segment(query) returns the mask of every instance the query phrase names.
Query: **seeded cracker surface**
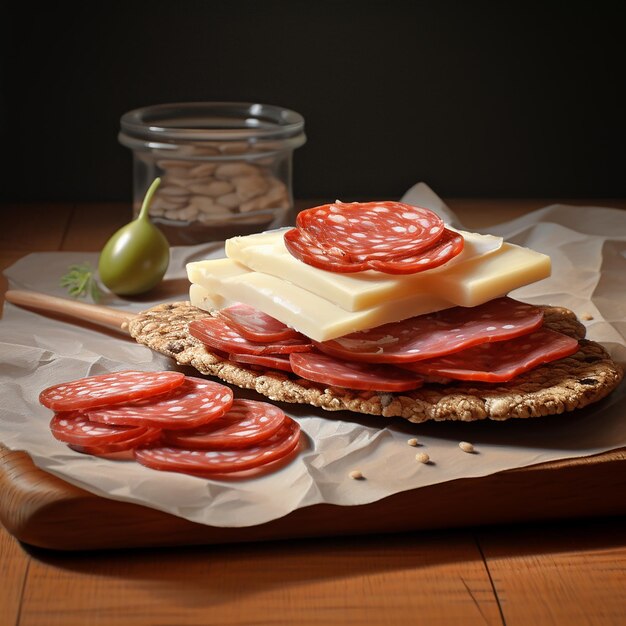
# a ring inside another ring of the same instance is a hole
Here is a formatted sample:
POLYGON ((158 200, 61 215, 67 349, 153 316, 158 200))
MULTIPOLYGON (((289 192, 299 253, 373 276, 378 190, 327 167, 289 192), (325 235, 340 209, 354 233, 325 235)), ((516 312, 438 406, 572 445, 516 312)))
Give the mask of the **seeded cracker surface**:
POLYGON ((388 417, 401 417, 413 422, 432 420, 453 420, 470 421, 488 418, 496 420, 534 417, 561 413, 583 407, 608 395, 621 382, 623 371, 599 344, 584 339, 585 328, 568 309, 544 306, 544 326, 580 339, 580 349, 576 354, 534 369, 505 384, 494 384, 459 381, 448 384, 428 384, 415 391, 392 393, 363 392, 321 385, 279 372, 253 366, 248 367, 219 358, 188 333, 188 324, 192 321, 211 315, 184 302, 159 305, 137 315, 129 324, 129 332, 138 342, 175 359, 181 365, 191 365, 203 374, 217 377, 230 384, 254 390, 272 400, 313 405, 330 411, 343 410, 388 417))

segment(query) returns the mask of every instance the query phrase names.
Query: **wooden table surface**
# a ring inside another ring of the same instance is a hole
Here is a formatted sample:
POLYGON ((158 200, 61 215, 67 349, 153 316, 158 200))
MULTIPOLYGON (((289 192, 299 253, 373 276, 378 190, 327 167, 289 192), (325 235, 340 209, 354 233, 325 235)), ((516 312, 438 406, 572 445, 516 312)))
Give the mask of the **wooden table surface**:
MULTIPOLYGON (((509 626, 533 624, 626 624, 626 525, 623 518, 423 532, 409 534, 184 548, 68 553, 39 550, 21 544, 0 527, 0 626, 207 624, 231 625, 394 624, 505 624, 509 626)), ((99 250, 110 234, 129 219, 129 207, 122 204, 37 203, 1 207, 0 259, 3 269, 28 252, 50 250, 99 250)), ((482 200, 450 199, 449 204, 468 227, 479 227, 513 218, 553 202, 548 200, 482 200)), ((567 203, 626 208, 625 200, 571 200, 567 203)), ((3 295, 7 283, 2 279, 0 291, 3 295)))

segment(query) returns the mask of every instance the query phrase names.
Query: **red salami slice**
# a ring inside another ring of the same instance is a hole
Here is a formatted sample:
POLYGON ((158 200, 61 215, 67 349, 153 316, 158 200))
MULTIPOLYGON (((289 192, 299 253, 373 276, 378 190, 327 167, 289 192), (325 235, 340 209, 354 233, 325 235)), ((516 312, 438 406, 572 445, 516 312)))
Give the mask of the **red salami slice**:
POLYGON ((246 304, 238 303, 223 309, 219 313, 220 317, 230 326, 240 333, 243 337, 251 341, 262 342, 269 342, 295 338, 304 339, 301 334, 278 320, 253 307, 246 304))
POLYGON ((270 403, 248 400, 235 400, 230 410, 223 416, 205 426, 200 427, 191 431, 164 431, 164 437, 166 442, 178 447, 196 449, 223 449, 249 447, 273 436, 282 426, 286 417, 283 411, 270 403))
POLYGON ((258 467, 283 458, 296 448, 299 442, 300 434, 300 426, 293 420, 287 417, 278 432, 269 438, 249 448, 221 450, 203 450, 161 446, 154 446, 135 449, 135 457, 138 462, 154 469, 206 475, 211 474, 222 474, 246 470, 258 467))
POLYGON ((383 325, 372 329, 356 332, 336 339, 314 344, 322 351, 333 356, 347 360, 377 363, 399 363, 416 361, 453 353, 483 343, 509 339, 529 333, 541 326, 544 314, 540 308, 504 297, 470 308, 456 307, 437 312, 383 325))
POLYGON ((324 248, 309 237, 301 230, 295 228, 286 232, 284 236, 284 242, 286 247, 290 254, 302 262, 314 267, 328 271, 339 273, 350 273, 359 272, 367 270, 367 266, 365 261, 351 261, 348 254, 337 248, 324 248))
POLYGON ((39 397, 40 403, 55 411, 61 411, 84 410, 96 407, 106 406, 136 400, 165 393, 181 385, 185 378, 183 373, 166 371, 160 372, 148 372, 128 370, 89 377, 52 386, 42 391, 39 397))
POLYGON ((392 391, 404 391, 420 387, 423 381, 421 377, 410 375, 406 376, 407 372, 391 365, 375 365, 367 363, 343 361, 327 355, 312 352, 308 353, 290 355, 290 360, 294 373, 306 379, 327 385, 361 390, 392 391))
POLYGON ((360 256, 370 259, 377 258, 383 259, 414 254, 433 245, 443 233, 444 222, 432 210, 396 202, 336 203, 312 208, 299 213, 297 219, 297 227, 325 249, 339 248, 353 260, 360 256))
POLYGON ((120 442, 135 438, 140 435, 144 435, 150 429, 142 426, 114 426, 95 423, 89 420, 84 413, 74 412, 55 414, 50 423, 50 428, 53 435, 58 440, 68 444, 85 445, 91 445, 95 446, 112 443, 120 442))
POLYGON ((151 426, 170 429, 188 429, 204 424, 223 415, 233 403, 233 393, 231 389, 215 382, 193 377, 185 377, 183 384, 165 396, 155 397, 125 405, 88 411, 87 416, 91 421, 108 424, 144 426, 151 426))
POLYGON ((482 344, 450 355, 403 365, 410 370, 427 375, 436 375, 455 379, 491 382, 506 382, 525 372, 538 366, 574 354, 578 349, 578 340, 546 328, 541 328, 529 334, 502 342, 482 344))
POLYGON ((227 356, 228 360, 242 363, 246 363, 283 371, 293 372, 288 355, 258 355, 236 354, 228 354, 227 356))
POLYGON ((312 343, 306 338, 294 338, 271 342, 266 344, 253 342, 247 339, 221 319, 214 317, 208 317, 203 319, 194 321, 189 325, 189 331, 191 335, 209 347, 228 353, 261 355, 308 351, 312 350, 312 343))
POLYGON ((161 430, 157 428, 146 428, 144 433, 135 436, 126 440, 95 444, 69 444, 69 447, 76 451, 86 454, 90 454, 96 456, 102 456, 124 451, 133 450, 137 447, 154 443, 161 438, 161 430))
MULTIPOLYGON (((408 231, 416 226, 396 223, 392 211, 380 222, 379 217, 386 213, 370 213, 383 210, 387 205, 395 205, 400 203, 367 203, 375 206, 362 212, 352 209, 353 219, 338 213, 330 213, 328 219, 331 225, 324 229, 322 216, 316 215, 323 207, 309 210, 314 212, 312 218, 299 218, 299 222, 308 225, 287 231, 284 236, 285 245, 292 255, 307 264, 324 270, 339 273, 350 273, 372 270, 390 274, 407 274, 416 273, 442 265, 460 253, 465 242, 462 235, 443 227, 443 222, 433 213, 438 223, 432 230, 437 235, 424 246, 423 241, 411 247, 405 242, 411 238, 406 237, 408 231), (377 234, 372 242, 365 238, 355 243, 355 237, 363 235, 367 228, 361 229, 360 219, 377 227, 377 234), (332 221, 341 220, 341 226, 332 221), (343 245, 341 237, 349 244, 343 245)), ((407 209, 415 209, 414 216, 419 221, 428 222, 418 211, 426 211, 405 205, 399 205, 406 208, 402 215, 408 215, 407 209)), ((353 207, 347 204, 340 207, 353 207)))
POLYGON ((367 268, 389 274, 411 274, 441 266, 456 256, 464 249, 464 239, 462 235, 445 228, 443 234, 435 244, 427 249, 415 254, 399 259, 382 260, 375 259, 366 261, 367 268))

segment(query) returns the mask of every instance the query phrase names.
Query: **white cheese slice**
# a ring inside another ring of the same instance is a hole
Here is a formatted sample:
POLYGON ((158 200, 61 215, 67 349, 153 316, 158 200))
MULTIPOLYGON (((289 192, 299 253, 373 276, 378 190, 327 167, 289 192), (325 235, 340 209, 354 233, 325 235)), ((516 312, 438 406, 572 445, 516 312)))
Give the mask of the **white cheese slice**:
MULTIPOLYGON (((252 235, 231 238, 226 241, 226 256, 254 270, 275 276, 291 282, 331 301, 348 311, 355 311, 375 306, 383 299, 396 299, 417 292, 435 291, 441 276, 457 268, 500 249, 503 242, 501 237, 460 231, 465 240, 463 251, 443 267, 412 275, 390 275, 372 271, 344 274, 335 273, 308 266, 291 255, 285 246, 283 236, 287 228, 252 235)), ((470 286, 463 291, 463 302, 451 301, 455 304, 473 306, 479 302, 472 299, 470 286)))
MULTIPOLYGON (((203 309, 221 308, 230 302, 240 302, 254 306, 317 341, 332 339, 352 332, 459 305, 476 306, 526 284, 545 278, 550 274, 550 259, 545 255, 505 242, 498 250, 463 263, 421 283, 422 287, 403 297, 379 298, 373 306, 356 311, 349 311, 307 289, 272 275, 252 270, 228 258, 195 262, 187 265, 188 278, 193 283, 190 295, 193 303, 203 309)), ((305 265, 304 274, 315 269, 305 265)))
POLYGON ((220 308, 227 301, 245 303, 259 309, 317 341, 323 341, 390 322, 451 307, 450 302, 427 293, 419 293, 391 301, 384 301, 373 307, 355 312, 350 312, 319 296, 279 278, 258 272, 251 271, 229 259, 214 260, 187 264, 188 275, 191 282, 190 298, 193 305, 203 309, 220 308))
POLYGON ((221 309, 226 307, 233 303, 212 292, 198 284, 191 283, 189 292, 190 300, 192 305, 203 310, 210 311, 216 309, 221 309))
POLYGON ((549 256, 527 248, 505 242, 500 250, 452 268, 448 271, 439 273, 432 285, 434 291, 461 306, 475 306, 507 293, 519 287, 536 282, 550 276, 551 270, 551 261, 549 256))

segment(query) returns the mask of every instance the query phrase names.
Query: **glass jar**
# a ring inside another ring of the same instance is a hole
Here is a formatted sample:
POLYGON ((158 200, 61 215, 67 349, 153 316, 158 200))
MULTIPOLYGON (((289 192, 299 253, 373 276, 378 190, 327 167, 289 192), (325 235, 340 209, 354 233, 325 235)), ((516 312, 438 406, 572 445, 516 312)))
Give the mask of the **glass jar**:
POLYGON ((171 244, 182 245, 213 241, 274 228, 290 223, 293 210, 292 179, 292 156, 294 150, 305 143, 304 120, 299 113, 273 105, 230 102, 200 102, 155 105, 130 111, 122 115, 119 141, 133 151, 133 209, 137 215, 147 188, 157 176, 163 179, 154 197, 150 212, 152 219, 164 233, 171 244))

